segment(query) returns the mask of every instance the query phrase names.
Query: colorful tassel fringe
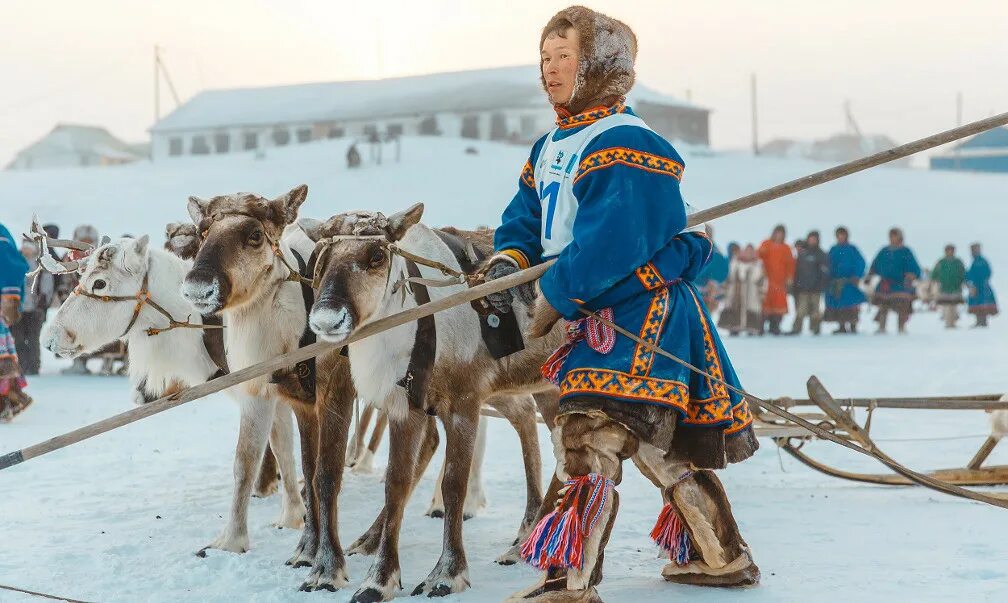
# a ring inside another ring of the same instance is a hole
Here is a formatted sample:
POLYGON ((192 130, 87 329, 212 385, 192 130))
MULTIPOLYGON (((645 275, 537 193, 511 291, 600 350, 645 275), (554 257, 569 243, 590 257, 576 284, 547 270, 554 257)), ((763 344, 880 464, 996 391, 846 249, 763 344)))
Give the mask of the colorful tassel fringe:
POLYGON ((583 551, 584 541, 591 533, 600 519, 610 492, 614 485, 612 481, 598 474, 589 474, 585 476, 572 478, 566 482, 567 491, 557 509, 547 515, 539 522, 523 545, 521 551, 522 558, 529 564, 542 570, 561 567, 581 569, 583 565, 583 551), (585 501, 583 515, 579 515, 578 508, 583 497, 585 501))
MULTIPOLYGON (((547 380, 559 386, 559 374, 566 359, 576 343, 582 340, 587 340, 589 346, 598 353, 605 354, 611 352, 615 344, 615 330, 591 316, 574 321, 568 322, 566 334, 567 338, 565 343, 558 348, 546 361, 541 368, 541 374, 547 380)), ((612 308, 605 308, 598 312, 599 316, 610 322, 614 322, 614 316, 612 308)))
POLYGON ((690 536, 679 514, 671 504, 666 504, 662 510, 656 523, 651 533, 651 537, 660 548, 669 553, 670 559, 679 566, 684 566, 688 564, 692 553, 690 536))

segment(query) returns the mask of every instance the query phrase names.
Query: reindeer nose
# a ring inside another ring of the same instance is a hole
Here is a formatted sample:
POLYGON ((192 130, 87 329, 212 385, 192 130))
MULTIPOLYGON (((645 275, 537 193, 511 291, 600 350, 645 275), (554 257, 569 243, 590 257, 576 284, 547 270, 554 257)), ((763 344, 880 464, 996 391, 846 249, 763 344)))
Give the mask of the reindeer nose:
POLYGON ((218 279, 213 275, 197 272, 193 272, 184 280, 181 290, 182 296, 191 303, 198 305, 215 305, 219 302, 220 292, 220 287, 218 279))

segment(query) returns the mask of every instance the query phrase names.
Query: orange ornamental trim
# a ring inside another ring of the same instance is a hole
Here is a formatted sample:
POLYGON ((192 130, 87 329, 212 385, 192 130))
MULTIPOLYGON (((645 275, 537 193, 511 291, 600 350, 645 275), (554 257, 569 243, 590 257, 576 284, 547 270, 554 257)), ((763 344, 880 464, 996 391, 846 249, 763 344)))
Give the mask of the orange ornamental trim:
MULTIPOLYGON (((657 346, 669 314, 669 305, 670 296, 668 288, 664 287, 655 291, 638 337, 647 343, 657 346)), ((653 365, 655 353, 652 348, 637 343, 630 372, 635 376, 648 376, 653 365)))
POLYGON ((502 255, 509 257, 515 261, 520 269, 526 269, 530 267, 530 263, 526 255, 518 249, 506 249, 499 252, 502 255))
POLYGON ((534 177, 534 171, 530 160, 527 160, 522 170, 520 177, 521 183, 534 190, 536 189, 534 177))
POLYGON ((623 147, 613 147, 595 152, 584 158, 581 162, 573 182, 576 183, 580 178, 593 171, 617 165, 624 165, 644 170, 649 172, 671 176, 680 182, 682 177, 684 166, 680 163, 671 159, 645 152, 623 147))
POLYGON ((724 376, 716 346, 713 339, 710 327, 702 308, 702 303, 697 297, 692 287, 686 287, 694 301, 703 330, 706 371, 716 379, 706 378, 710 392, 718 399, 728 399, 729 395, 727 389, 723 383, 724 376))
POLYGON ((618 371, 605 369, 581 368, 569 371, 560 385, 561 396, 576 394, 599 394, 619 398, 660 404, 676 408, 682 413, 686 413, 689 406, 689 390, 687 385, 677 381, 635 376, 618 371))
POLYGON ((570 115, 566 110, 562 109, 557 111, 558 117, 556 121, 557 126, 561 129, 568 129, 587 125, 609 116, 625 112, 627 107, 624 102, 619 102, 611 106, 600 106, 594 107, 576 115, 570 115))
POLYGON ((653 262, 649 262, 639 268, 634 272, 646 290, 651 291, 664 287, 665 283, 664 279, 653 262))

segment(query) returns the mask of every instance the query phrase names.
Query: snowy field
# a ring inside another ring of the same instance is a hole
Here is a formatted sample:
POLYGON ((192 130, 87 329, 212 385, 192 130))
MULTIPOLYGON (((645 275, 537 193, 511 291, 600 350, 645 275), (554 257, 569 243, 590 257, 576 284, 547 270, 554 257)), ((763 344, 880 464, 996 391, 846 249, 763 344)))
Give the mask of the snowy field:
MULTIPOLYGON (((298 593, 297 588, 309 570, 284 567, 299 535, 269 527, 279 513, 279 499, 254 499, 250 513, 251 551, 242 556, 211 552, 204 560, 193 555, 223 527, 231 492, 231 461, 237 430, 237 407, 219 394, 0 473, 0 583, 91 601, 346 601, 367 571, 369 559, 350 558, 351 587, 338 593, 298 593)), ((621 489, 622 507, 607 554, 602 596, 607 601, 869 601, 1008 600, 1008 523, 1004 511, 914 488, 888 488, 839 481, 810 471, 764 442, 756 457, 722 474, 741 527, 763 573, 762 586, 741 592, 666 585, 658 575, 663 564, 646 537, 661 507, 657 492, 629 466, 621 489)), ((151 233, 160 242, 165 221, 185 219, 185 198, 245 190, 275 195, 305 181, 311 190, 302 214, 318 218, 355 208, 397 210, 419 200, 427 203, 427 222, 463 226, 494 223, 512 193, 527 150, 513 146, 444 139, 404 139, 403 161, 347 172, 339 140, 274 150, 261 160, 247 154, 98 169, 0 173, 0 220, 16 233, 25 229, 33 213, 62 225, 66 234, 78 223, 91 222, 107 235, 151 233)), ((875 254, 891 225, 902 225, 923 266, 933 265, 946 242, 984 241, 999 293, 1008 296, 1008 177, 883 169, 852 177, 715 223, 717 240, 760 241, 776 222, 788 224, 792 240, 811 227, 820 228, 828 244, 834 226, 843 222, 866 255, 875 254)), ((910 323, 910 335, 725 340, 744 385, 759 396, 804 396, 804 381, 814 372, 839 396, 971 394, 1008 391, 1008 318, 996 318, 990 331, 943 331, 935 314, 918 314, 910 323)), ((497 567, 492 560, 510 544, 524 503, 518 439, 505 423, 491 423, 485 478, 491 506, 464 526, 473 588, 449 601, 498 601, 536 578, 528 567, 497 567)), ((30 381, 36 404, 12 425, 0 426, 0 453, 11 451, 130 408, 125 378, 59 377, 60 362, 48 357, 43 376, 30 381)), ((885 451, 916 469, 965 465, 985 436, 988 422, 983 412, 877 411, 872 431, 885 451)), ((688 154, 684 193, 697 207, 705 207, 827 167, 823 164, 732 155, 688 154)), ((423 516, 434 486, 433 468, 420 484, 406 512, 401 548, 405 594, 427 575, 441 550, 441 522, 423 516)), ((341 538, 346 545, 370 524, 383 499, 380 476, 347 475, 340 500, 341 538)), ((822 460, 853 470, 882 471, 882 467, 826 442, 805 449, 822 460)), ((39 600, 0 591, 1 602, 39 600)), ((989 462, 1008 463, 1007 444, 989 462)))
MULTIPOLYGON (((0 583, 91 601, 347 601, 369 567, 369 559, 349 557, 351 587, 334 594, 296 592, 309 570, 283 566, 298 540, 298 533, 269 526, 279 513, 279 498, 253 499, 250 515, 251 551, 241 556, 213 551, 203 560, 192 553, 210 541, 224 524, 231 490, 231 457, 237 430, 237 406, 218 394, 0 473, 0 521, 3 537, 0 583)), ((1008 600, 1008 526, 1004 511, 915 488, 893 488, 850 483, 823 476, 778 453, 766 439, 756 457, 722 473, 740 525, 764 575, 761 586, 743 591, 711 590, 667 584, 658 576, 663 563, 646 537, 661 507, 657 492, 628 464, 621 490, 622 505, 606 560, 606 575, 601 592, 606 601, 873 601, 1008 600)), ((1004 340, 1008 323, 996 320, 993 330, 944 332, 935 314, 919 314, 913 318, 910 335, 726 340, 744 384, 757 395, 802 395, 806 377, 815 372, 836 395, 963 394, 1005 391, 1003 367, 1008 361, 1004 340)), ((515 434, 503 421, 491 421, 485 473, 490 508, 464 525, 473 588, 449 601, 498 601, 536 578, 529 567, 497 567, 492 561, 510 542, 524 504, 520 452, 515 434)), ((0 454, 130 408, 124 378, 66 377, 53 374, 61 363, 51 359, 29 389, 38 402, 14 423, 0 427, 0 454)), ((877 411, 872 430, 882 448, 915 469, 964 465, 983 439, 988 423, 983 412, 877 411)), ((422 516, 435 486, 433 468, 421 483, 407 509, 402 538, 403 582, 407 593, 426 576, 441 550, 441 522, 422 516)), ((346 475, 340 505, 342 542, 350 543, 372 520, 383 498, 379 475, 346 475)), ((817 457, 847 469, 883 471, 883 467, 826 442, 805 448, 817 457)), ((0 590, 0 601, 38 601, 0 590)), ((1008 463, 1008 444, 992 456, 993 463, 1008 463)), ((540 438, 545 451, 549 440, 543 429, 540 438)), ((376 465, 384 467, 384 447, 376 465)))

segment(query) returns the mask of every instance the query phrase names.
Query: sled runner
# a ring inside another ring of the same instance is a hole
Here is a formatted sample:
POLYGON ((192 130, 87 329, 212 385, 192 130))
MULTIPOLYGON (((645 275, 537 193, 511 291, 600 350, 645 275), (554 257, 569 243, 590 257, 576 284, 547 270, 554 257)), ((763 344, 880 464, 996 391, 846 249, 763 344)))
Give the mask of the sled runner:
MULTIPOLYGON (((997 395, 859 399, 845 400, 846 408, 839 403, 819 384, 810 383, 808 388, 809 400, 795 400, 787 398, 775 400, 779 405, 797 407, 815 406, 822 412, 798 413, 802 417, 867 449, 884 455, 870 435, 873 410, 880 408, 943 410, 983 410, 989 412, 1008 411, 1008 401, 997 395), (855 421, 852 408, 868 408, 868 418, 863 426, 855 421)), ((757 435, 772 438, 779 447, 804 465, 832 477, 871 484, 900 486, 914 485, 913 481, 896 474, 874 474, 845 471, 815 459, 804 451, 805 444, 815 438, 810 434, 773 435, 771 429, 799 429, 794 425, 761 411, 756 411, 757 435)), ((987 486, 1008 484, 1008 465, 982 466, 1004 434, 996 418, 992 423, 992 431, 971 460, 963 467, 932 470, 926 473, 929 477, 960 486, 987 486)))

